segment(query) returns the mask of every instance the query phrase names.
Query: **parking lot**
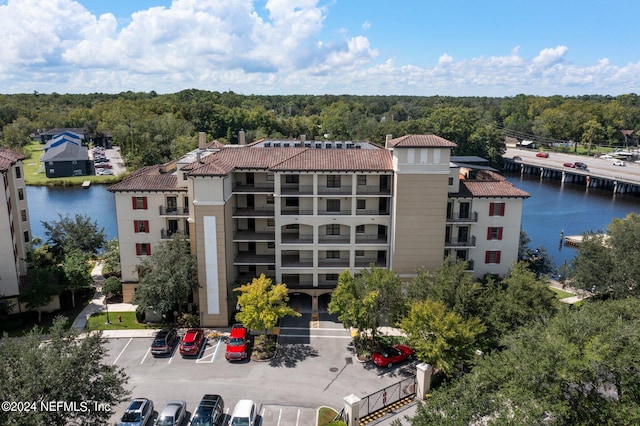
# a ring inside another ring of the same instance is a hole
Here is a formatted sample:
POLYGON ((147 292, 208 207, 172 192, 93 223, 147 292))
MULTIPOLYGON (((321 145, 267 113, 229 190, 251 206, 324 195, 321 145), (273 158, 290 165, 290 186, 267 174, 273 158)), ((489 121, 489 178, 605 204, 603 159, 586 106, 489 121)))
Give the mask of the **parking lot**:
MULTIPOLYGON (((156 413, 171 399, 186 400, 189 418, 205 392, 223 396, 227 417, 239 399, 253 399, 258 406, 260 424, 264 426, 315 425, 317 408, 327 405, 339 411, 343 406, 343 398, 351 394, 363 397, 414 373, 414 367, 410 364, 382 371, 370 363, 359 363, 350 349, 351 335, 335 319, 325 314, 320 321, 311 321, 307 313, 302 318, 287 318, 280 328, 278 355, 273 359, 265 362, 246 361, 228 362, 224 358, 225 342, 216 338, 208 340, 197 357, 183 358, 176 349, 170 356, 155 357, 150 354, 151 338, 112 338, 108 340, 108 356, 104 362, 124 368, 130 378, 128 388, 132 390, 131 397, 146 397, 154 401, 156 413)), ((118 420, 127 403, 115 407, 114 423, 118 420)))

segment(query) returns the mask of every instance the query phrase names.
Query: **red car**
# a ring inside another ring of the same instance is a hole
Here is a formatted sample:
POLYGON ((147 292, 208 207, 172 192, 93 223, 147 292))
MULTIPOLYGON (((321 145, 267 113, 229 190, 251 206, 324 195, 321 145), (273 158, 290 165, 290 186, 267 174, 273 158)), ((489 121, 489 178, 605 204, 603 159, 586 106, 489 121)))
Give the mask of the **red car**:
POLYGON ((179 351, 182 356, 197 356, 202 348, 204 341, 204 331, 201 329, 189 329, 185 334, 180 342, 179 351))
POLYGON ((225 354, 225 358, 229 361, 234 360, 242 360, 246 358, 248 354, 248 329, 241 324, 233 324, 227 343, 225 354))
POLYGON ((565 167, 574 168, 576 167, 574 163, 569 163, 567 162, 562 165, 565 167))
POLYGON ((538 152, 536 155, 536 157, 547 158, 549 157, 549 154, 546 152, 538 152))
POLYGON ((397 344, 397 345, 384 347, 372 354, 371 359, 375 364, 381 367, 392 367, 393 365, 413 358, 414 350, 406 345, 397 344))

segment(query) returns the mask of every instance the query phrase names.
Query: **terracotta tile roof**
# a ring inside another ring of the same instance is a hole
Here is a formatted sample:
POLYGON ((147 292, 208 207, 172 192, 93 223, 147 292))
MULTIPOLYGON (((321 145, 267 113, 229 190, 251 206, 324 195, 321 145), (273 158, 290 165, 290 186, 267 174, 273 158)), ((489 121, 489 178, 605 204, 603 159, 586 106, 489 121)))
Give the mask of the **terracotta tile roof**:
POLYGON ((13 165, 18 161, 25 159, 24 155, 17 153, 7 149, 0 149, 0 171, 5 172, 13 165))
POLYGON ((347 149, 317 149, 312 148, 305 149, 300 153, 272 167, 271 170, 278 171, 392 171, 393 167, 391 154, 388 150, 382 149, 365 149, 359 150, 347 149))
POLYGON ((458 145, 444 138, 430 134, 428 135, 407 135, 397 138, 392 139, 387 142, 387 146, 391 148, 392 147, 414 148, 425 147, 435 148, 439 147, 450 148, 454 148, 458 145))
POLYGON ((224 144, 216 140, 214 140, 205 147, 208 149, 221 149, 226 147, 227 145, 224 144))
POLYGON ((160 191, 187 192, 187 187, 177 187, 177 177, 175 173, 163 173, 161 170, 166 166, 162 165, 147 166, 137 170, 121 181, 109 187, 107 191, 114 192, 140 192, 149 191, 147 192, 160 191))
POLYGON ((480 198, 484 197, 499 198, 528 198, 530 194, 516 187, 505 180, 460 180, 460 188, 458 193, 450 193, 448 197, 457 198, 477 197, 480 198))

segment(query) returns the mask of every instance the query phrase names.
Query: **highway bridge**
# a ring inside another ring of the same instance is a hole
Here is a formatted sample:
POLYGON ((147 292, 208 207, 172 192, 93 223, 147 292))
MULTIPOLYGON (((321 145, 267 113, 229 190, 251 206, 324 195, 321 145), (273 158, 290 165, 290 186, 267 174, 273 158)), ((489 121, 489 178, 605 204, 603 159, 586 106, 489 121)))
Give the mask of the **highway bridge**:
POLYGON ((504 155, 504 172, 518 172, 529 175, 537 175, 542 179, 552 179, 579 184, 584 184, 586 188, 593 188, 610 189, 614 193, 640 193, 640 164, 627 160, 625 166, 613 166, 614 161, 593 157, 545 151, 550 155, 545 158, 536 156, 539 151, 509 148, 504 155), (577 162, 586 163, 587 170, 568 167, 564 164, 573 164, 577 162))

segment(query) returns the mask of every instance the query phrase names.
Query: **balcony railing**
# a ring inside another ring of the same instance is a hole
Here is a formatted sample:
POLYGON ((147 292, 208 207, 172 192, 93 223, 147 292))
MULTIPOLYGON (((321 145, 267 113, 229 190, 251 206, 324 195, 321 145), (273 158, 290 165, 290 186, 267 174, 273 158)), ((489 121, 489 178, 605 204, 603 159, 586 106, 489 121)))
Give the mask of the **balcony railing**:
POLYGON ((386 236, 371 235, 362 235, 356 234, 356 244, 388 244, 388 241, 386 236))
POLYGON ((360 268, 366 268, 371 266, 372 265, 378 267, 386 267, 386 261, 384 260, 373 259, 361 258, 356 258, 355 263, 355 267, 360 268))
POLYGON ((263 255, 259 255, 254 252, 239 252, 234 259, 234 264, 239 265, 249 265, 254 266, 260 264, 275 265, 275 255, 271 255, 267 254, 263 255))
POLYGON ((234 210, 233 215, 235 217, 274 217, 274 209, 255 209, 239 208, 234 210))
POLYGON ((377 209, 373 209, 367 210, 369 209, 357 209, 356 211, 356 215, 374 215, 378 216, 383 215, 388 215, 390 214, 388 210, 384 209, 385 210, 377 209))
POLYGON ((318 194, 321 195, 351 195, 352 193, 352 189, 350 185, 349 186, 333 187, 319 186, 318 189, 318 194))
POLYGON ((265 185, 239 184, 235 184, 233 187, 233 192, 242 193, 250 193, 254 192, 259 193, 270 193, 274 192, 274 184, 269 185, 265 185))
POLYGON ((460 222, 468 223, 477 222, 478 218, 478 213, 476 212, 470 212, 470 213, 462 215, 462 217, 459 213, 455 214, 451 214, 447 216, 446 221, 448 223, 462 223, 460 222))
POLYGON ((189 214, 189 208, 187 207, 181 207, 167 206, 161 205, 163 206, 159 206, 159 215, 162 216, 188 216, 189 214))
POLYGON ((161 239, 169 239, 173 238, 174 235, 179 235, 185 237, 183 238, 187 238, 189 235, 188 231, 180 230, 162 229, 161 232, 161 239))
POLYGON ((297 234, 289 234, 283 233, 280 241, 284 244, 308 244, 313 243, 313 235, 305 234, 301 235, 297 234))
POLYGON ((309 258, 305 258, 301 259, 297 256, 289 255, 282 255, 282 262, 281 266, 284 268, 300 268, 313 267, 313 259, 309 258))
POLYGON ((275 232, 258 232, 250 230, 240 230, 235 233, 233 237, 233 241, 275 241, 275 232))
POLYGON ((282 215, 313 215, 313 210, 311 209, 283 209, 281 212, 282 215))
POLYGON ((351 210, 341 210, 337 211, 331 210, 319 209, 318 214, 321 215, 351 215, 351 210))
POLYGON ((347 235, 322 235, 320 236, 319 237, 319 244, 349 244, 350 242, 350 237, 347 235))
POLYGON ((280 191, 282 195, 313 195, 313 185, 304 185, 286 184, 282 184, 280 191))
POLYGON ((382 188, 378 186, 367 185, 365 186, 357 185, 357 195, 391 195, 391 188, 382 188))
POLYGON ((469 237, 471 238, 461 239, 452 238, 448 240, 445 240, 445 247, 475 247, 476 245, 476 237, 474 236, 469 237))
POLYGON ((341 259, 332 259, 322 258, 318 260, 318 265, 319 267, 330 268, 345 268, 349 267, 349 260, 340 258, 341 259))

